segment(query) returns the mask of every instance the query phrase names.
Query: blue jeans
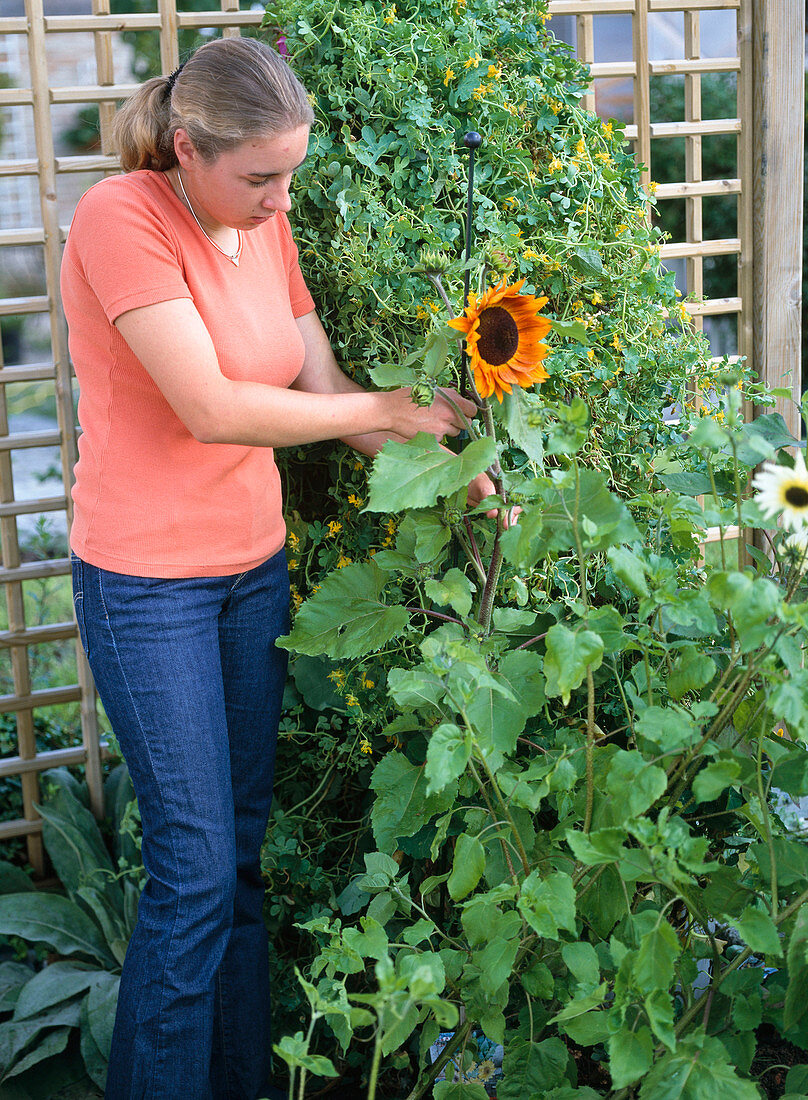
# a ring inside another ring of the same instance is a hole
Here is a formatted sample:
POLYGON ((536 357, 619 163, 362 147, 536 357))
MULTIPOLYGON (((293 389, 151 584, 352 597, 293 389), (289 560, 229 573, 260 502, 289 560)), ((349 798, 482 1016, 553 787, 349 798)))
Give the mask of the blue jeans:
POLYGON ((273 644, 288 628, 288 577, 283 551, 259 567, 235 576, 174 579, 140 578, 99 569, 73 556, 74 601, 79 629, 100 696, 131 773, 143 823, 143 857, 148 876, 123 968, 106 1091, 107 1100, 250 1100, 267 1095, 271 1059, 268 943, 262 912, 264 893, 258 860, 271 803, 277 729, 286 671, 286 653, 273 644))

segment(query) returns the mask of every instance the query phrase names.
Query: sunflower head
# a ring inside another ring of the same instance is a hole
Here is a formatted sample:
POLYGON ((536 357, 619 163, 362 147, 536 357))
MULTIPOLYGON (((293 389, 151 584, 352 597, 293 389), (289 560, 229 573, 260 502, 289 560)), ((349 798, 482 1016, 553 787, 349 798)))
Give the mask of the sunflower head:
POLYGON ((466 334, 466 345, 478 392, 484 398, 494 394, 501 403, 504 392, 511 393, 513 384, 526 388, 545 380, 548 376, 542 364, 548 348, 541 341, 550 329, 550 321, 538 313, 548 299, 519 293, 525 280, 509 286, 504 278, 498 285, 490 289, 478 299, 472 294, 463 316, 448 322, 451 326, 466 334))
POLYGON ((769 462, 765 463, 763 469, 753 480, 753 486, 756 490, 756 502, 766 518, 780 518, 785 527, 796 532, 808 525, 808 473, 802 453, 798 451, 793 468, 769 462))

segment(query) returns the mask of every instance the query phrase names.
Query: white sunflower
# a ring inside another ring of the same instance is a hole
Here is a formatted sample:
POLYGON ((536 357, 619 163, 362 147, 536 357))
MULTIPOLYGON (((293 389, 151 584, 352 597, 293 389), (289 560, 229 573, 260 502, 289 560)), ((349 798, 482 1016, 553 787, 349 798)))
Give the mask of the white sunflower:
POLYGON ((801 530, 808 522, 808 473, 802 453, 798 452, 793 469, 770 462, 765 463, 762 471, 755 476, 752 483, 756 493, 756 501, 763 515, 769 519, 779 517, 785 527, 795 532, 801 530))
POLYGON ((790 551, 793 556, 793 564, 800 574, 804 574, 808 569, 808 528, 791 533, 785 540, 785 547, 790 551))

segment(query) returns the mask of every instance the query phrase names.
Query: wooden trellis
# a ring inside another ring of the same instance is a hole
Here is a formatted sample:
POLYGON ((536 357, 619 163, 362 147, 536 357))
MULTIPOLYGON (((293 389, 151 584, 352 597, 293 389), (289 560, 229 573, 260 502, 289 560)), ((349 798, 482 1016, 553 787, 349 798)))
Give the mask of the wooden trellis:
MULTIPOLYGON (((26 585, 69 575, 69 557, 31 559, 19 532, 20 516, 59 515, 71 521, 69 487, 76 451, 73 385, 58 280, 61 252, 71 213, 59 200, 61 182, 72 177, 88 181, 119 170, 109 139, 115 104, 136 87, 116 59, 116 44, 125 30, 156 33, 164 72, 179 65, 179 29, 220 32, 228 36, 261 22, 262 11, 239 11, 239 0, 222 0, 219 11, 178 12, 176 0, 159 0, 157 13, 110 14, 109 0, 92 0, 92 13, 77 15, 44 14, 43 0, 25 0, 25 15, 0 18, 0 35, 26 41, 27 78, 14 87, 0 87, 0 107, 31 113, 35 153, 0 160, 0 181, 37 177, 38 217, 29 225, 0 225, 0 254, 23 247, 38 250, 44 265, 43 293, 0 299, 0 331, 22 315, 47 317, 48 351, 36 362, 0 362, 0 580, 6 595, 7 629, 0 631, 0 646, 8 651, 8 676, 13 689, 0 697, 0 713, 15 715, 17 752, 0 760, 0 777, 21 776, 23 810, 20 818, 0 823, 0 840, 25 835, 31 864, 42 868, 41 826, 35 807, 39 794, 39 772, 59 764, 84 765, 94 810, 102 809, 101 755, 95 693, 90 673, 78 644, 76 683, 63 686, 33 684, 32 647, 77 638, 72 620, 27 622, 26 585), (64 490, 57 495, 17 499, 13 455, 22 450, 59 446, 64 490), (52 117, 54 107, 65 104, 99 105, 100 151, 67 157, 58 153, 52 117), (9 431, 10 387, 34 383, 51 387, 57 420, 49 431, 9 431), (81 706, 81 744, 57 750, 36 751, 36 714, 41 708, 70 703, 81 706), (52 42, 73 35, 77 50, 94 49, 94 82, 59 86, 48 73, 52 42)), ((634 118, 625 133, 634 143, 647 185, 653 176, 655 138, 684 137, 686 150, 686 179, 658 187, 657 200, 685 200, 686 239, 663 245, 662 260, 685 260, 688 293, 703 298, 705 257, 730 254, 738 258, 738 283, 729 294, 687 304, 699 328, 708 316, 732 315, 738 319, 738 353, 752 359, 762 374, 799 394, 803 76, 804 7, 799 0, 551 0, 552 16, 575 16, 578 56, 590 63, 594 80, 624 78, 633 81, 634 118), (612 15, 632 17, 634 54, 630 62, 595 62, 597 18, 612 15), (732 119, 702 119, 701 79, 717 71, 737 74, 738 110, 732 119), (738 46, 732 57, 703 57, 700 14, 717 8, 735 13, 738 46), (650 120, 650 79, 661 74, 680 74, 685 84, 685 119, 660 122, 650 120), (659 13, 682 13, 685 49, 682 58, 649 60, 649 22, 659 13), (703 179, 703 139, 716 134, 738 135, 737 169, 731 177, 703 179), (717 240, 703 240, 702 202, 717 195, 738 196, 737 232, 717 240)), ((586 105, 596 107, 594 90, 586 105)))

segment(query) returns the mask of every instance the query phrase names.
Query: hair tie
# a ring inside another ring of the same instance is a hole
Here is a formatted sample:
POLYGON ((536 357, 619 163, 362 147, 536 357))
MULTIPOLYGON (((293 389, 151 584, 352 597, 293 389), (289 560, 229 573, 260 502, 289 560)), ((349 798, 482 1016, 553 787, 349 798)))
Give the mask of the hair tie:
POLYGON ((164 94, 164 99, 169 99, 173 90, 173 88, 179 75, 183 68, 185 63, 179 65, 177 69, 172 72, 168 78, 164 94))

